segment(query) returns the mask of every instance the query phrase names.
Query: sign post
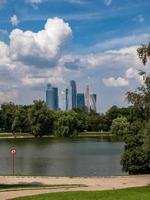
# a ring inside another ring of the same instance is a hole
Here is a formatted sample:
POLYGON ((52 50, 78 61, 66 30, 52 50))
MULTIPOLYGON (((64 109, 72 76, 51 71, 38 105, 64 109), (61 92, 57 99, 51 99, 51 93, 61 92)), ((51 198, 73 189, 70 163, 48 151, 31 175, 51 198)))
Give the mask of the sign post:
POLYGON ((13 167, 12 171, 14 176, 15 174, 15 161, 16 149, 13 147, 10 152, 11 152, 12 158, 12 169, 13 167))

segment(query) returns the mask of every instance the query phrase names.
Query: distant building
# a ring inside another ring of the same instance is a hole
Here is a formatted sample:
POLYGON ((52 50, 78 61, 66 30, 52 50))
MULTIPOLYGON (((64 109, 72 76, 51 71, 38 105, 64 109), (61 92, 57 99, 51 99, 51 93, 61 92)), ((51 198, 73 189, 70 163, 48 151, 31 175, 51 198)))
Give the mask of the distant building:
POLYGON ((68 110, 69 110, 69 92, 68 88, 66 88, 65 93, 65 109, 68 110))
POLYGON ((86 86, 85 97, 85 104, 88 112, 90 112, 90 90, 89 85, 86 86))
POLYGON ((96 94, 91 94, 90 97, 90 108, 91 110, 96 112, 96 102, 97 98, 96 94))
POLYGON ((70 98, 71 102, 69 102, 71 106, 71 109, 77 108, 77 93, 76 82, 73 80, 70 81, 71 91, 70 90, 71 100, 70 98))
POLYGON ((83 93, 78 93, 77 96, 77 108, 81 110, 84 110, 85 106, 85 97, 83 93))
POLYGON ((49 108, 55 111, 57 111, 59 107, 58 104, 58 88, 54 87, 53 88, 51 84, 47 84, 46 97, 46 103, 49 108))

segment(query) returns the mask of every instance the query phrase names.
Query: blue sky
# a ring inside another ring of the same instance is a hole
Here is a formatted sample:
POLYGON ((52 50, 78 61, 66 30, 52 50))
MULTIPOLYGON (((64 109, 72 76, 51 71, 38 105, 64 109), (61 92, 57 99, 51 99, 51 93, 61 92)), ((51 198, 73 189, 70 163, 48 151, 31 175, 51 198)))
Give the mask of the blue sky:
POLYGON ((127 91, 135 89, 138 85, 142 83, 142 78, 138 76, 138 70, 142 69, 149 72, 149 63, 144 68, 137 57, 136 49, 140 44, 149 42, 150 36, 150 24, 149 20, 150 16, 149 12, 150 8, 150 4, 149 0, 76 0, 0 0, 0 96, 1 102, 13 101, 16 103, 21 103, 26 104, 30 103, 35 99, 45 99, 45 92, 46 84, 49 82, 59 87, 60 99, 60 105, 63 106, 64 102, 63 91, 71 79, 76 80, 79 92, 84 91, 87 84, 89 84, 92 92, 97 93, 98 97, 97 107, 99 112, 105 112, 111 105, 126 106, 125 95, 127 91))

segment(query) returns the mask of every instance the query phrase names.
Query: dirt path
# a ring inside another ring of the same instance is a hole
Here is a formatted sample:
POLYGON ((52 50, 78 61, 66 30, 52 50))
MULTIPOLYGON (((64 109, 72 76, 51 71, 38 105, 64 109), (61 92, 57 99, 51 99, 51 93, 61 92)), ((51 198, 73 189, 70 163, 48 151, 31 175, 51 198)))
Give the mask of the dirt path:
POLYGON ((78 178, 58 177, 22 177, 0 176, 0 184, 4 183, 7 184, 17 184, 22 183, 20 184, 29 183, 35 184, 36 183, 49 185, 53 185, 74 184, 78 184, 87 185, 84 187, 85 186, 79 187, 71 187, 67 188, 63 187, 54 189, 38 189, 30 190, 32 189, 27 190, 15 191, 1 191, 0 194, 0 200, 5 200, 13 198, 22 196, 26 196, 45 193, 53 192, 74 191, 87 191, 106 190, 115 189, 133 187, 143 186, 150 185, 150 175, 147 175, 143 176, 124 176, 106 177, 102 177, 82 178, 84 177, 78 178))

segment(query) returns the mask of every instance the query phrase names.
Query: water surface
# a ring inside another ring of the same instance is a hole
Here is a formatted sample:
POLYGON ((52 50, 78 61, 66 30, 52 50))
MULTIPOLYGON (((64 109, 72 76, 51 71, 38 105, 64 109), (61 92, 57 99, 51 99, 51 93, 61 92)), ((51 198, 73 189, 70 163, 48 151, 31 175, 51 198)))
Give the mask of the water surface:
POLYGON ((120 163, 120 159, 124 144, 121 142, 111 142, 106 139, 91 139, 93 138, 85 139, 60 139, 40 138, 36 139, 6 139, 0 140, 0 174, 12 174, 12 158, 10 152, 11 147, 15 147, 17 151, 15 162, 16 169, 15 170, 17 175, 37 175, 60 176, 105 176, 124 175, 121 169, 120 163))

